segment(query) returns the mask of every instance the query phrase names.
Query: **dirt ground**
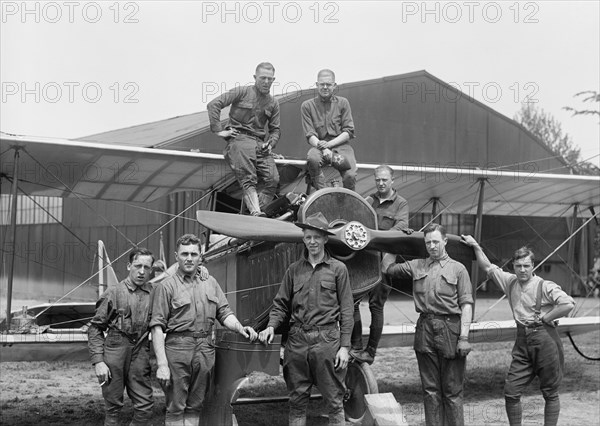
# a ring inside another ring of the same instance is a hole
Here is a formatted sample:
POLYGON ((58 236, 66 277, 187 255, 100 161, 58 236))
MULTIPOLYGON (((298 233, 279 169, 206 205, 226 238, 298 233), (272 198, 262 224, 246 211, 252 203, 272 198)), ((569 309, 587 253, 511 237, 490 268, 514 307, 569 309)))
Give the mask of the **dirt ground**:
MULTIPOLYGON (((0 363, 0 425, 102 425, 103 403, 101 392, 89 363, 84 362, 0 363)), ((502 392, 504 376, 510 362, 511 342, 474 344, 474 351, 469 355, 465 388, 465 419, 467 425, 507 425, 502 392)), ((565 338, 565 372, 561 392, 561 406, 560 425, 600 425, 600 370, 598 362, 585 360, 577 353, 569 341, 565 338)), ((414 354, 411 348, 381 349, 372 370, 377 378, 380 393, 391 392, 402 407, 403 412, 410 425, 423 425, 424 421, 420 383, 414 354)), ((278 425, 287 423, 287 404, 263 404, 234 408, 239 425, 278 425)), ((260 395, 284 395, 286 391, 282 376, 270 377, 263 374, 252 374, 241 392, 241 396, 260 395)), ((538 389, 537 379, 530 386, 524 398, 524 425, 542 425, 544 401, 538 389)), ((595 357, 600 357, 600 330, 575 337, 576 343, 585 354, 595 357)), ((404 315, 412 316, 414 311, 406 301, 394 301, 386 306, 386 322, 407 321, 404 315)), ((152 425, 161 425, 164 418, 164 395, 155 382, 155 405, 152 425)), ((309 425, 327 425, 322 403, 317 401, 310 404, 309 425)), ((507 308, 501 304, 491 310, 486 320, 506 320, 507 308)), ((131 406, 127 399, 122 415, 123 424, 127 424, 132 416, 131 406)), ((598 315, 598 299, 587 302, 588 315, 598 315)), ((494 301, 480 300, 477 311, 482 314, 494 301)))

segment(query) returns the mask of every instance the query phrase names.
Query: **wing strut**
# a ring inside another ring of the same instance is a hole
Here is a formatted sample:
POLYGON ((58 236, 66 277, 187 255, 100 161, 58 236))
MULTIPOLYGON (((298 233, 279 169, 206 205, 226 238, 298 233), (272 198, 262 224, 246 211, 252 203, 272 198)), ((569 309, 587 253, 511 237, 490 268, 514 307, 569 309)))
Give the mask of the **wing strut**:
POLYGON ((19 147, 14 146, 13 149, 15 150, 14 157, 14 164, 12 185, 11 198, 11 218, 10 225, 11 225, 9 234, 11 239, 12 247, 10 261, 8 267, 7 298, 6 319, 6 326, 9 331, 11 322, 12 295, 14 270, 16 237, 17 202, 18 182, 19 147))
MULTIPOLYGON (((571 278, 568 282, 568 289, 567 294, 572 294, 573 290, 573 279, 579 280, 576 278, 574 269, 575 265, 575 240, 570 240, 568 245, 567 254, 567 261, 571 268, 571 278)), ((578 204, 573 204, 573 213, 572 217, 571 222, 568 227, 570 233, 574 231, 577 221, 578 204)))
MULTIPOLYGON (((479 178, 479 193, 477 209, 476 216, 475 227, 474 231, 476 240, 479 241, 481 240, 481 231, 482 229, 483 211, 484 193, 486 178, 479 178)), ((471 270, 472 272, 471 277, 473 289, 475 289, 473 292, 473 297, 474 301, 473 308, 473 316, 474 318, 475 309, 476 295, 477 291, 476 290, 479 283, 479 268, 477 260, 473 260, 471 270)))

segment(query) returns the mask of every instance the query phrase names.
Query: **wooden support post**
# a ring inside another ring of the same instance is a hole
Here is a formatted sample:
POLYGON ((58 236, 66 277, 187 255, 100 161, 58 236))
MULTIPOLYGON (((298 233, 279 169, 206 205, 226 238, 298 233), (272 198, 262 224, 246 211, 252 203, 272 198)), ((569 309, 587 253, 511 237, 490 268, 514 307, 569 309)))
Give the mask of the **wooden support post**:
POLYGON ((409 424, 404 417, 401 406, 395 399, 392 393, 385 393, 383 394, 368 394, 364 395, 367 408, 362 426, 400 426, 409 424))

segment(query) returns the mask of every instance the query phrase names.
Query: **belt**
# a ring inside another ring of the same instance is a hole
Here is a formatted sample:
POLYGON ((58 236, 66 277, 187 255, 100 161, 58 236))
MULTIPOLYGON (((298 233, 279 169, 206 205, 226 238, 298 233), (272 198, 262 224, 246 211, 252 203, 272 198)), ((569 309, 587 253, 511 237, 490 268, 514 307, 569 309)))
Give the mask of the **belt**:
POLYGON ((544 324, 528 325, 524 325, 517 323, 517 328, 526 329, 534 329, 543 328, 544 326, 544 324))
POLYGON ((420 316, 425 319, 435 319, 447 321, 458 321, 460 320, 460 316, 456 314, 444 315, 440 315, 428 313, 421 313, 420 316))
POLYGON ((558 325, 558 321, 554 320, 553 322, 554 326, 553 326, 549 324, 542 323, 529 325, 524 325, 517 322, 517 328, 532 330, 537 329, 543 328, 545 327, 554 328, 558 325))
POLYGON ((181 332, 174 332, 168 333, 168 335, 175 336, 187 337, 200 338, 205 338, 211 334, 211 331, 200 331, 196 332, 190 331, 183 331, 181 332))
POLYGON ((262 140, 262 138, 261 138, 252 132, 246 129, 240 128, 235 128, 238 132, 244 134, 244 135, 252 137, 259 140, 262 140))
POLYGON ((317 326, 319 325, 306 324, 298 323, 294 323, 291 328, 297 328, 302 330, 306 332, 313 331, 320 331, 334 329, 338 327, 338 325, 335 321, 334 323, 331 323, 323 325, 317 326))
POLYGON ((110 328, 108 332, 108 334, 113 335, 115 334, 120 335, 124 337, 130 341, 130 343, 135 344, 138 342, 140 336, 136 334, 129 334, 125 332, 115 328, 110 328))

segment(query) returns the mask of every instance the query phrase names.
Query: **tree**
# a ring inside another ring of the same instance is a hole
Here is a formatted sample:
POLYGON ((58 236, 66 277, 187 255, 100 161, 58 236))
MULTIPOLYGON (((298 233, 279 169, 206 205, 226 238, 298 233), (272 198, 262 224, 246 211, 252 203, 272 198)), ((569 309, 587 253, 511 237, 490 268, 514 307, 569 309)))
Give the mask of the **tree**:
MULTIPOLYGON (((556 156, 561 158, 565 161, 572 172, 576 174, 596 175, 600 175, 600 168, 586 161, 581 161, 580 156, 580 149, 574 143, 569 135, 564 132, 559 121, 550 114, 539 108, 533 103, 523 103, 520 110, 515 114, 514 119, 542 141, 556 156)), ((588 112, 582 112, 576 111, 581 114, 588 114, 588 112)))
MULTIPOLYGON (((573 96, 576 97, 587 95, 581 102, 596 102, 600 104, 600 93, 593 91, 583 91, 585 92, 579 92, 573 96)), ((580 115, 596 115, 600 116, 600 109, 596 110, 588 109, 584 109, 580 110, 567 106, 562 109, 573 112, 573 116, 580 115)))

